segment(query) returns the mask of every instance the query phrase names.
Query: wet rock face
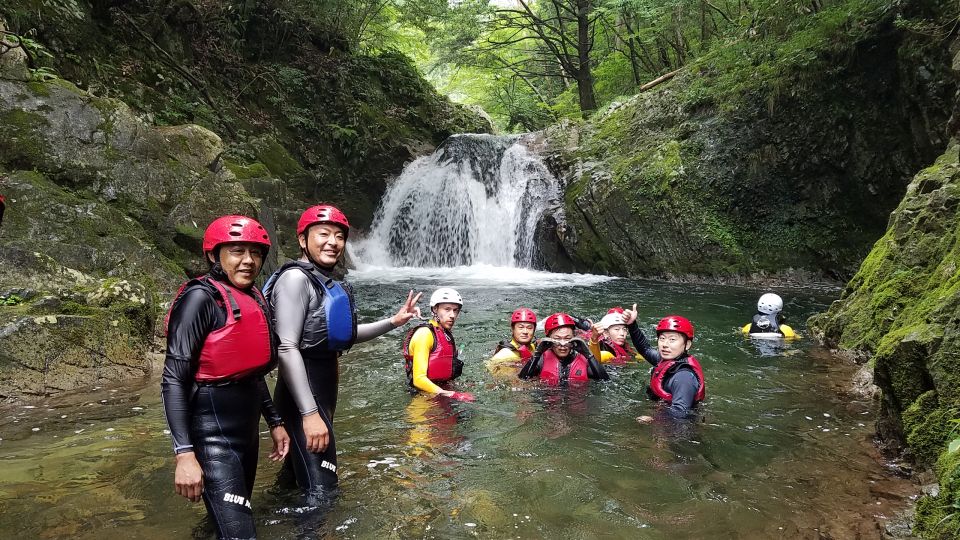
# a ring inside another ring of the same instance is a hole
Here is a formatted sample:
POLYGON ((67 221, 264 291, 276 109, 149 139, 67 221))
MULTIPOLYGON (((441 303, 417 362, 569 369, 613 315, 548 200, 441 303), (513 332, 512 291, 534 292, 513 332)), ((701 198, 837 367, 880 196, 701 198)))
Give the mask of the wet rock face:
POLYGON ((224 150, 219 136, 199 126, 152 127, 140 122, 122 102, 92 97, 64 81, 28 82, 0 79, 0 191, 9 201, 0 233, 0 388, 4 389, 0 399, 26 394, 45 395, 105 381, 143 375, 149 368, 144 355, 154 336, 158 299, 167 296, 184 278, 184 267, 197 274, 205 269, 198 252, 203 229, 213 217, 227 213, 257 214, 258 206, 227 169, 210 167, 224 150))
POLYGON ((564 209, 568 226, 562 245, 582 270, 660 277, 706 276, 721 277, 795 269, 834 279, 848 279, 886 226, 888 214, 895 208, 914 173, 934 160, 946 147, 945 125, 950 113, 955 83, 948 72, 949 60, 945 51, 929 52, 926 56, 905 58, 897 39, 888 37, 856 46, 855 60, 782 95, 745 98, 738 110, 724 112, 711 108, 686 109, 684 89, 693 82, 688 75, 654 91, 614 105, 578 130, 568 126, 547 130, 552 144, 552 161, 567 185, 564 209))
POLYGON ((145 354, 150 344, 158 313, 153 296, 143 284, 114 278, 98 279, 72 268, 64 267, 41 253, 26 253, 13 248, 0 247, 0 263, 11 270, 0 277, 0 399, 20 397, 24 395, 48 395, 93 384, 148 374, 150 370, 145 354))
POLYGON ((960 519, 948 511, 960 498, 960 455, 946 451, 948 443, 957 437, 953 422, 960 410, 960 226, 960 146, 953 144, 933 165, 920 172, 908 186, 906 196, 890 217, 889 228, 828 312, 811 318, 808 325, 819 339, 834 348, 862 351, 873 355, 875 381, 881 391, 881 413, 877 430, 890 448, 902 450, 923 467, 934 466, 940 481, 939 493, 924 498, 918 503, 915 531, 925 537, 956 537, 960 532, 960 519))

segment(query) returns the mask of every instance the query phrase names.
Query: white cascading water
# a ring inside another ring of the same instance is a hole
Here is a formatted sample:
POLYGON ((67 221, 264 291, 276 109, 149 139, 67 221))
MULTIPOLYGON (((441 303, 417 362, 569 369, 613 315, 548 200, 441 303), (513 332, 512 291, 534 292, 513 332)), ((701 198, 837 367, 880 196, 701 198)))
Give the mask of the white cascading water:
POLYGON ((537 223, 547 206, 559 196, 558 182, 538 156, 529 151, 518 136, 470 135, 453 135, 432 155, 420 158, 407 166, 399 178, 388 188, 367 238, 358 243, 353 254, 359 264, 386 267, 452 267, 478 265, 521 268, 530 268, 536 255, 535 236, 537 223))

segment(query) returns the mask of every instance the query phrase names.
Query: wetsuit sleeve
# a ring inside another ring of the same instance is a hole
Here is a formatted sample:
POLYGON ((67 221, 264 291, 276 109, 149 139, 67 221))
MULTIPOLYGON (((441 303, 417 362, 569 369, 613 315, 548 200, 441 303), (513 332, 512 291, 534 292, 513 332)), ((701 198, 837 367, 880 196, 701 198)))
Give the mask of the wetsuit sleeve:
POLYGON ((595 341, 589 341, 588 344, 590 353, 597 358, 601 358, 601 354, 602 354, 599 341, 593 342, 595 341))
POLYGON ((264 378, 261 376, 257 382, 261 400, 261 414, 270 428, 272 428, 283 424, 282 419, 276 409, 269 391, 269 388, 264 378))
POLYGON ((303 358, 299 348, 302 335, 304 322, 308 314, 310 302, 315 294, 307 276, 299 270, 292 269, 282 273, 272 288, 271 299, 275 321, 275 329, 278 339, 279 371, 292 395, 302 416, 306 416, 317 412, 318 408, 309 383, 303 358))
POLYGON ((222 310, 217 305, 212 294, 201 286, 191 286, 175 302, 170 315, 167 336, 167 347, 161 384, 161 396, 166 420, 172 436, 174 451, 178 453, 194 451, 190 435, 191 403, 199 357, 204 342, 208 334, 225 323, 225 317, 222 310))
POLYGON ((518 374, 518 378, 525 379, 533 378, 539 376, 542 369, 543 361, 542 357, 543 353, 549 346, 546 342, 541 342, 538 346, 534 354, 522 367, 518 374))
POLYGON ((651 346, 645 335, 640 329, 638 324, 635 321, 627 326, 631 340, 637 352, 649 363, 655 366, 660 362, 660 355, 656 348, 651 346))
POLYGON ((587 365, 588 378, 596 380, 609 380, 610 378, 598 359, 591 354, 587 356, 588 366, 587 365))
POLYGON ((372 323, 367 323, 358 325, 357 330, 356 343, 360 343, 371 340, 384 334, 396 328, 391 321, 390 318, 388 318, 372 323))
POLYGON ((409 349, 413 357, 412 368, 412 381, 414 386, 421 391, 433 394, 439 393, 443 390, 431 381, 427 376, 427 371, 430 351, 434 344, 434 338, 433 333, 430 328, 423 327, 417 330, 411 338, 409 345, 409 349))

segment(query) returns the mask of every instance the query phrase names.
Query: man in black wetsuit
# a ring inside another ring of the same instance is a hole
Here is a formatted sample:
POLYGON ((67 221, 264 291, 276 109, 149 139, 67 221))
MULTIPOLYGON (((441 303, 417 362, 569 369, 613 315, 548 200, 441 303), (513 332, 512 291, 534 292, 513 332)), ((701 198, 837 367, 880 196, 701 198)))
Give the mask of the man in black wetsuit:
MULTIPOLYGON (((688 353, 694 339, 694 328, 691 322, 684 317, 672 315, 662 318, 656 327, 657 339, 657 347, 651 346, 636 322, 637 313, 635 304, 632 310, 625 310, 623 315, 635 349, 654 367, 651 373, 649 393, 656 399, 661 399, 669 403, 667 410, 669 416, 680 419, 690 418, 695 404, 705 398, 705 382, 701 366, 697 360, 688 353)), ((640 416, 637 420, 645 423, 653 420, 651 416, 640 416)))
POLYGON ((339 209, 329 205, 318 205, 307 209, 299 219, 297 233, 302 255, 300 260, 286 264, 272 276, 265 287, 275 318, 281 374, 275 393, 277 408, 284 419, 291 438, 291 452, 285 466, 292 467, 298 484, 306 492, 308 504, 329 503, 336 494, 338 485, 336 444, 333 428, 333 419, 337 402, 339 374, 339 356, 355 343, 370 340, 404 324, 420 313, 416 305, 421 295, 410 291, 406 301, 394 316, 376 322, 358 325, 352 290, 348 283, 333 279, 333 270, 344 251, 350 227, 346 217, 339 209))
POLYGON ((540 343, 533 355, 524 365, 518 374, 520 379, 539 378, 549 385, 557 385, 592 380, 609 380, 609 375, 600 363, 592 354, 583 340, 575 337, 574 329, 577 323, 571 316, 565 313, 555 313, 545 319, 544 330, 547 335, 540 343))
POLYGON ((208 274, 186 283, 174 301, 168 316, 167 347, 161 390, 164 410, 176 453, 175 492, 196 503, 202 496, 219 538, 256 538, 250 499, 258 460, 260 415, 267 420, 274 444, 270 459, 280 460, 286 455, 290 440, 274 408, 263 376, 276 365, 269 315, 265 300, 253 284, 271 244, 266 230, 255 220, 241 216, 224 216, 212 222, 205 231, 202 248, 211 266, 208 274))

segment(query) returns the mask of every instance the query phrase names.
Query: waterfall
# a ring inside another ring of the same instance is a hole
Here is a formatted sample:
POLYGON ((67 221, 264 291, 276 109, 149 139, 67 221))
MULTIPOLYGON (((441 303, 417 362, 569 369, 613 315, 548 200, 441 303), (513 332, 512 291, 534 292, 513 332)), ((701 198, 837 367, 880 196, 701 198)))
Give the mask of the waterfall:
POLYGON ((389 187, 375 215, 370 234, 356 245, 356 257, 364 264, 383 266, 446 267, 482 264, 505 267, 530 267, 535 261, 536 248, 535 235, 538 221, 548 205, 560 197, 557 181, 540 158, 528 149, 521 136, 452 135, 435 153, 413 161, 389 187))

